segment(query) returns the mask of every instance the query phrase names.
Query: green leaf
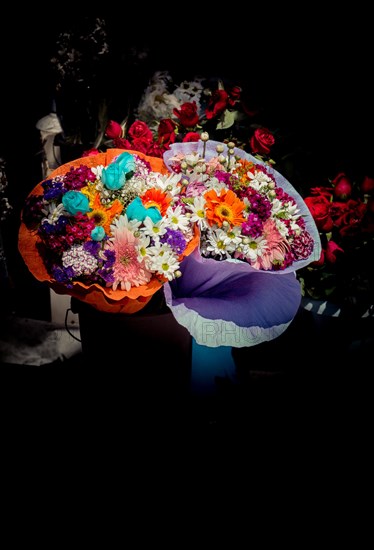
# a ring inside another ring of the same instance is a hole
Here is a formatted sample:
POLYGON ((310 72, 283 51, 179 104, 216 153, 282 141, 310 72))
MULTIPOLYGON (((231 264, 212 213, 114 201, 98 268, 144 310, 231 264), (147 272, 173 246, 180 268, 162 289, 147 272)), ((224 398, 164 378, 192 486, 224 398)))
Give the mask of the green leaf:
POLYGON ((225 110, 223 114, 219 123, 217 124, 216 129, 218 130, 222 129, 226 129, 230 127, 234 124, 237 117, 237 111, 231 111, 225 110))

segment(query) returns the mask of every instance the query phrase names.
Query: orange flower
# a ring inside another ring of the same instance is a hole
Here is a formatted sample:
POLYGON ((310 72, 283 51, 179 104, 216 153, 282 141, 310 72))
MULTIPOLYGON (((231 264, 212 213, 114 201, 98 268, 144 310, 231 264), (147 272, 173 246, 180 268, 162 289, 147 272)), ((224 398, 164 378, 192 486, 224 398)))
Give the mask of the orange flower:
POLYGON ((142 195, 141 199, 143 204, 145 208, 156 207, 160 212, 163 217, 166 212, 169 205, 170 205, 172 198, 168 197, 166 193, 162 192, 161 190, 152 188, 148 190, 142 195))
POLYGON ((108 205, 102 205, 100 199, 100 195, 96 194, 93 200, 91 206, 93 210, 86 215, 94 220, 96 225, 102 226, 107 234, 111 233, 110 232, 110 226, 114 218, 121 213, 123 209, 123 205, 119 200, 115 199, 109 209, 108 205))
POLYGON ((206 200, 206 216, 212 226, 215 222, 220 228, 225 220, 231 225, 229 226, 239 225, 245 221, 245 219, 242 214, 245 208, 245 204, 240 200, 232 190, 227 190, 222 189, 219 196, 216 191, 212 189, 203 196, 206 200))
POLYGON ((242 184, 247 185, 250 180, 247 174, 248 172, 252 172, 252 174, 255 170, 255 166, 253 162, 252 161, 248 161, 245 159, 240 159, 237 166, 237 167, 232 171, 238 175, 240 184, 242 184))

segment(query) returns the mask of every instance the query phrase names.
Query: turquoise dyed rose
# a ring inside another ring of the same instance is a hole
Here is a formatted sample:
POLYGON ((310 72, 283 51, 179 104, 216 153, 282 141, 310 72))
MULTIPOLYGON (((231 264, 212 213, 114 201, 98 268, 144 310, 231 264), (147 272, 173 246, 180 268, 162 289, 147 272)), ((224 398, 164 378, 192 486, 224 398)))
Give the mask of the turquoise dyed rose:
POLYGON ((62 198, 62 203, 65 209, 68 212, 73 215, 80 213, 84 214, 90 211, 91 209, 89 205, 89 200, 87 196, 80 192, 71 190, 65 193, 62 198))
POLYGON ((134 220, 143 221, 147 216, 150 217, 153 223, 156 223, 162 219, 162 217, 158 209, 154 206, 147 208, 145 208, 140 198, 136 197, 128 206, 126 210, 126 214, 129 220, 134 220))
POLYGON ((119 155, 115 161, 103 169, 101 178, 104 185, 107 189, 113 190, 117 190, 122 188, 125 184, 127 180, 131 178, 135 170, 135 162, 134 157, 129 153, 125 152, 119 155))
POLYGON ((95 241, 102 241, 105 236, 105 231, 103 227, 101 226, 97 226, 92 230, 91 234, 91 238, 95 241))

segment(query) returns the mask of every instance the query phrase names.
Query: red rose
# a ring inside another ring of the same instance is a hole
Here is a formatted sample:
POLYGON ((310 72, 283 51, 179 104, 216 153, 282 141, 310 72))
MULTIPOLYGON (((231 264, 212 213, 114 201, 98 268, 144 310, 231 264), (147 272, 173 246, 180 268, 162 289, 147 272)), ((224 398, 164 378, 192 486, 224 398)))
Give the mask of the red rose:
POLYGON ((128 133, 128 134, 131 139, 140 138, 144 138, 149 141, 153 141, 153 135, 147 124, 141 121, 137 120, 130 126, 128 133))
POLYGON ((195 101, 191 102, 186 102, 182 104, 179 110, 175 108, 173 109, 173 113, 179 120, 180 124, 186 128, 191 128, 198 124, 199 120, 199 116, 197 110, 197 105, 195 101))
POLYGON ((352 192, 352 185, 349 179, 346 174, 342 172, 337 175, 332 181, 333 187, 334 185, 333 192, 335 197, 339 200, 344 200, 348 199, 352 192))
POLYGON ((327 262, 333 264, 335 263, 337 259, 337 255, 339 255, 339 253, 344 253, 344 250, 340 247, 333 241, 329 240, 331 241, 328 241, 326 246, 325 255, 327 262))
POLYGON ((363 219, 367 211, 367 205, 359 200, 354 200, 350 199, 345 203, 333 203, 332 214, 333 212, 335 226, 339 228, 339 232, 342 237, 355 235, 361 232, 363 219))
POLYGON ((275 141, 273 134, 266 128, 257 128, 254 133, 250 140, 250 145, 253 153, 256 153, 268 155, 272 146, 274 145, 275 141))
POLYGON ((161 158, 163 157, 163 153, 164 153, 166 149, 161 147, 160 146, 158 143, 154 142, 153 141, 150 145, 150 146, 147 153, 149 156, 161 158))
POLYGON ((322 248, 321 253, 319 260, 317 260, 313 262, 311 262, 310 266, 314 267, 318 267, 324 265, 325 261, 325 252, 322 248))
POLYGON ((365 176, 361 184, 361 191, 365 194, 372 194, 374 190, 374 178, 368 177, 370 176, 365 176))
POLYGON ((228 104, 228 93, 224 90, 216 90, 212 95, 208 103, 207 107, 205 111, 206 117, 209 120, 216 117, 222 113, 226 108, 228 104))
POLYGON ((152 141, 151 141, 145 137, 141 137, 137 138, 132 139, 132 149, 139 152, 146 154, 148 154, 148 152, 152 145, 152 141))
POLYGON ((312 195, 321 195, 326 197, 329 201, 332 200, 333 196, 332 192, 333 190, 332 188, 322 187, 315 187, 310 189, 310 191, 312 195))
POLYGON ((197 132, 188 132, 184 137, 182 141, 185 142, 196 142, 200 140, 200 134, 197 132))
POLYGON ((82 153, 82 157, 93 156, 99 153, 99 150, 95 148, 90 148, 92 149, 87 150, 82 153))
POLYGON ((228 101, 229 104, 232 108, 240 99, 241 91, 242 91, 240 87, 238 86, 234 86, 230 88, 229 88, 228 92, 229 96, 228 101))
POLYGON ((132 149, 132 146, 130 142, 126 139, 119 137, 113 139, 113 143, 114 147, 122 149, 132 149))
POLYGON ((123 130, 120 124, 115 121, 111 120, 110 120, 107 125, 105 132, 106 136, 111 139, 113 139, 123 137, 123 130))
POLYGON ((159 145, 160 145, 166 149, 170 146, 170 144, 175 142, 176 135, 175 132, 176 124, 173 120, 168 118, 169 119, 161 119, 158 128, 158 137, 157 141, 159 145))
POLYGON ((321 195, 316 197, 306 197, 304 201, 311 213, 315 221, 317 228, 322 231, 327 232, 332 230, 333 226, 333 221, 330 212, 331 203, 329 201, 325 196, 321 195))

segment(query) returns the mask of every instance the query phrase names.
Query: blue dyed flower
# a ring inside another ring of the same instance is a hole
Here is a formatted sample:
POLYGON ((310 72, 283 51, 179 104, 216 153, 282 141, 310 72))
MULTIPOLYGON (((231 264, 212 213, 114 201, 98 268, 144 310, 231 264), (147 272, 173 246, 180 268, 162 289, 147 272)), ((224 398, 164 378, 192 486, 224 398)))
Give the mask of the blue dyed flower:
POLYGON ((150 217, 153 223, 156 223, 162 219, 161 214, 157 208, 153 206, 148 208, 145 208, 140 198, 136 197, 128 206, 126 210, 126 214, 129 220, 134 220, 143 221, 147 216, 150 217))
POLYGON ((80 192, 71 190, 64 194, 62 198, 62 203, 64 207, 70 214, 75 215, 80 212, 84 214, 90 211, 91 209, 89 205, 89 200, 87 196, 80 192))
POLYGON ((91 234, 91 238, 95 241, 101 241, 105 236, 105 231, 103 227, 101 226, 97 226, 92 230, 91 234))
POLYGON ((127 179, 131 178, 135 170, 135 164, 134 157, 129 153, 125 152, 117 157, 116 161, 112 163, 103 169, 101 178, 103 183, 105 187, 111 190, 117 190, 123 187, 127 179))

